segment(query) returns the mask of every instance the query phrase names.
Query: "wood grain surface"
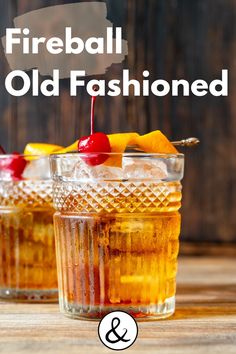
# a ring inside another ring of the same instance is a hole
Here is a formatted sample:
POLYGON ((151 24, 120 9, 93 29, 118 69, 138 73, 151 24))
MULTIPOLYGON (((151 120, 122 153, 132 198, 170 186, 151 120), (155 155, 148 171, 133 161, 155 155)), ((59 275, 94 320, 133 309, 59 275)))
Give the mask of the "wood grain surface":
MULTIPOLYGON (((117 26, 123 26, 124 36, 129 42, 129 55, 121 65, 113 65, 102 79, 120 79, 122 69, 129 68, 131 76, 140 80, 144 69, 149 69, 151 81, 158 78, 169 80, 182 78, 191 81, 201 78, 210 81, 219 77, 222 69, 229 69, 229 96, 217 98, 209 95, 205 97, 170 97, 158 98, 152 95, 148 97, 126 97, 102 98, 98 100, 96 112, 96 129, 107 132, 136 131, 143 133, 160 128, 171 140, 196 135, 202 142, 196 150, 186 150, 186 166, 184 183, 183 216, 182 234, 184 239, 198 241, 236 241, 236 156, 235 151, 236 143, 236 73, 235 66, 236 48, 235 44, 236 34, 236 0, 198 0, 194 1, 184 0, 106 0, 108 11, 108 18, 117 26)), ((76 98, 69 95, 67 80, 61 80, 61 97, 32 97, 30 93, 22 98, 11 97, 5 90, 4 81, 9 69, 0 43, 0 143, 10 151, 17 150, 22 151, 28 141, 38 141, 69 145, 80 136, 89 133, 89 98, 83 89, 79 90, 76 98)), ((6 1, 0 0, 0 34, 4 35, 6 27, 11 27, 15 16, 46 6, 70 3, 79 1, 47 0, 16 0, 6 1)))
MULTIPOLYGON (((128 349, 128 353, 136 353, 193 354, 220 354, 224 353, 235 354, 236 350, 236 283, 235 258, 209 257, 182 257, 179 262, 177 308, 175 315, 169 319, 156 322, 139 323, 139 337, 133 346, 128 349)), ((58 305, 49 305, 14 304, 0 303, 0 352, 4 354, 65 354, 110 353, 114 352, 101 345, 97 335, 97 323, 93 322, 73 320, 66 318, 58 312, 58 305)))

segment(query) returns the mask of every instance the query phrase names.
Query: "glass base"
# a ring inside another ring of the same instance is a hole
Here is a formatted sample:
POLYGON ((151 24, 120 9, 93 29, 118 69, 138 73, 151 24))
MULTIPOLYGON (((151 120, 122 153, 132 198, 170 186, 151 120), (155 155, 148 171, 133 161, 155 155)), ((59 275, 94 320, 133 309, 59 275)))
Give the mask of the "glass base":
POLYGON ((61 298, 60 305, 60 309, 63 314, 68 317, 74 319, 86 320, 97 321, 104 317, 107 314, 113 311, 117 311, 121 310, 126 312, 133 316, 137 321, 153 321, 167 318, 174 314, 175 308, 175 296, 166 299, 163 304, 155 304, 135 306, 125 305, 103 306, 87 306, 76 304, 66 303, 61 298))
POLYGON ((21 289, 0 288, 0 301, 15 302, 37 303, 47 303, 58 302, 58 289, 42 290, 26 289, 28 290, 22 289, 21 289))

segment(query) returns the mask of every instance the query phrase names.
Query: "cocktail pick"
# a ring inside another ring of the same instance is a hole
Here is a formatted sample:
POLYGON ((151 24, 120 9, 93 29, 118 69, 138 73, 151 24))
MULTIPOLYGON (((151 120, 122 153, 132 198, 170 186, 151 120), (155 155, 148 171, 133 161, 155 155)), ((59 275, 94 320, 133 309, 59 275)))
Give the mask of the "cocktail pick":
POLYGON ((176 146, 191 147, 195 146, 200 143, 200 140, 198 138, 194 137, 190 137, 190 138, 183 139, 178 141, 173 141, 172 144, 176 146))
MULTIPOLYGON (((195 137, 192 137, 184 139, 177 141, 170 142, 175 146, 188 147, 192 147, 197 145, 201 141, 197 138, 195 137)), ((137 145, 132 145, 126 147, 131 150, 144 151, 137 146, 137 145)))

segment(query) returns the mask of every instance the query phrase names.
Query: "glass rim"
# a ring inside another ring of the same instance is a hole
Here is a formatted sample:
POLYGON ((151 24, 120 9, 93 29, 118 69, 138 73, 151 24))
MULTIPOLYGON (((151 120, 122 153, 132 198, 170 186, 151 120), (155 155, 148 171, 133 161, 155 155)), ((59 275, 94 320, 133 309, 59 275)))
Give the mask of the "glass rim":
POLYGON ((108 152, 97 152, 81 153, 77 151, 70 151, 72 152, 64 153, 56 153, 56 152, 52 154, 32 154, 34 155, 28 154, 0 154, 0 159, 5 159, 15 157, 21 157, 25 158, 29 160, 36 158, 53 158, 78 156, 79 157, 86 157, 90 156, 91 157, 99 154, 106 155, 113 157, 117 156, 138 157, 149 157, 170 158, 178 158, 186 156, 182 153, 157 153, 135 152, 108 152))
POLYGON ((5 159, 15 157, 21 157, 25 158, 29 160, 35 158, 45 158, 50 156, 51 155, 43 154, 32 154, 34 155, 26 154, 17 154, 11 153, 13 154, 0 154, 0 159, 5 159))
POLYGON ((75 157, 75 156, 84 158, 99 155, 106 155, 109 157, 114 157, 118 156, 120 157, 121 155, 125 157, 149 157, 170 158, 184 158, 185 155, 182 153, 155 153, 135 152, 107 152, 97 152, 81 153, 77 151, 71 151, 73 152, 65 153, 57 153, 51 154, 49 155, 50 159, 57 159, 61 157, 75 157))

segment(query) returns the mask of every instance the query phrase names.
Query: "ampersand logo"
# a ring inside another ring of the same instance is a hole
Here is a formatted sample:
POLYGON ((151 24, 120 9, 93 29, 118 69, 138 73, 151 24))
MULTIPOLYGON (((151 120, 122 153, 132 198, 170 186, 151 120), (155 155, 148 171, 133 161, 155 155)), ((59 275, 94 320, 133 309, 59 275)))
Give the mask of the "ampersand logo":
POLYGON ((138 328, 137 324, 135 320, 132 316, 125 312, 121 311, 115 311, 106 315, 100 322, 98 328, 98 334, 101 341, 104 345, 110 349, 115 350, 122 350, 126 349, 132 345, 136 341, 138 334, 138 328))

